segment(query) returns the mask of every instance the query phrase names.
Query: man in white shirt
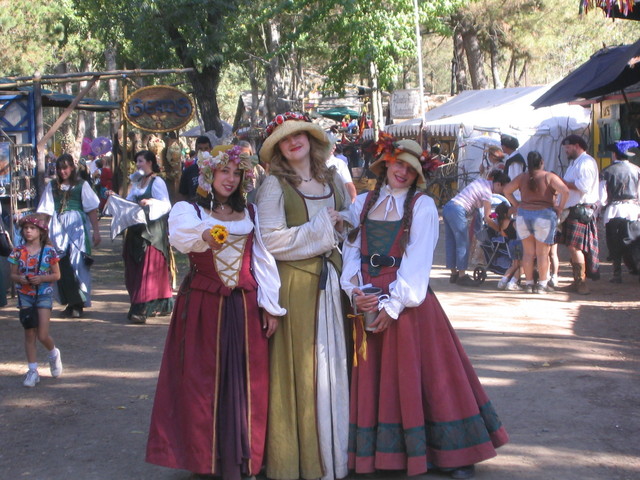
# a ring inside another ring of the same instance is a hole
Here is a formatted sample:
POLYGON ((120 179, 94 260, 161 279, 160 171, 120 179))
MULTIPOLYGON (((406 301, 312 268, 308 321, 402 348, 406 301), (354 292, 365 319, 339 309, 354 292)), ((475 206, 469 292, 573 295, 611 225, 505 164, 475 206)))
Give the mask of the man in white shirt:
POLYGON ((595 159, 586 153, 587 145, 585 140, 581 136, 573 134, 567 137, 562 141, 562 145, 568 158, 571 162, 563 178, 564 182, 569 188, 569 196, 565 206, 563 229, 561 242, 567 246, 571 255, 571 261, 573 270, 574 282, 563 290, 585 295, 589 294, 590 290, 585 281, 587 277, 597 280, 599 276, 599 251, 595 213, 596 205, 599 200, 599 178, 598 167, 595 159))
POLYGON ((337 172, 344 184, 351 198, 350 200, 352 204, 357 196, 357 192, 350 172, 348 167, 346 163, 335 156, 334 154, 336 147, 335 139, 332 139, 333 143, 329 158, 327 159, 326 164, 329 167, 336 167, 337 172))

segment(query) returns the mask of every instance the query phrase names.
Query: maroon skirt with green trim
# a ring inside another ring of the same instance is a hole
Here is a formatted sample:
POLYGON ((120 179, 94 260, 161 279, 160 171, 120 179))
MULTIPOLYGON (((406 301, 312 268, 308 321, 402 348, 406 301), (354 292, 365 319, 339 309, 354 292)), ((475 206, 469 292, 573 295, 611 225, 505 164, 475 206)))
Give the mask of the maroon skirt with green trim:
MULTIPOLYGON (((508 436, 480 382, 459 340, 435 295, 430 289, 424 302, 418 308, 408 308, 381 334, 365 333, 360 322, 356 321, 356 344, 357 365, 353 366, 350 406, 349 467, 359 473, 370 473, 376 470, 406 470, 408 475, 422 474, 432 467, 450 468, 470 465, 496 456, 496 448, 508 442, 508 436), (363 347, 363 335, 366 335, 366 356, 363 347)), ((390 274, 366 279, 386 292, 389 282, 395 278, 395 272, 390 274)))

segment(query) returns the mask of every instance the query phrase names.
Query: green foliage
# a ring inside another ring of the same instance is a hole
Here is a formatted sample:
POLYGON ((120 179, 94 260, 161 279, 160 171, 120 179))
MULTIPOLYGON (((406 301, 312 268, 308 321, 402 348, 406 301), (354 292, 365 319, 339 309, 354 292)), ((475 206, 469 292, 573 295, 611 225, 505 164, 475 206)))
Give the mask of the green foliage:
MULTIPOLYGON (((280 15, 300 15, 300 19, 284 38, 282 49, 306 47, 308 53, 312 46, 324 45, 323 51, 331 54, 325 65, 318 65, 318 69, 328 76, 327 86, 340 92, 346 84, 368 77, 374 65, 380 88, 387 89, 393 88, 402 71, 404 60, 415 56, 415 20, 412 0, 327 0, 323 1, 301 0, 287 0, 278 3, 272 12, 276 12, 280 15)), ((461 1, 431 0, 420 3, 420 17, 422 30, 447 32, 447 27, 442 20, 461 1)))
POLYGON ((0 53, 0 72, 4 75, 30 75, 37 71, 46 73, 59 63, 75 64, 79 67, 81 60, 97 58, 103 49, 103 44, 92 34, 85 19, 76 15, 71 0, 0 0, 0 39, 5 47, 0 53))

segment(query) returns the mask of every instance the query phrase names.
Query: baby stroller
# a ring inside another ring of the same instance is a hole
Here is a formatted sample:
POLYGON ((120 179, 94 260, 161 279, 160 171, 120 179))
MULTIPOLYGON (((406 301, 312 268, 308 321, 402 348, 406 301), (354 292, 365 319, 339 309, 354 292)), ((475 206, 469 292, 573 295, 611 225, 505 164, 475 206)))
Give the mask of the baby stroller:
POLYGON ((473 279, 482 284, 487 278, 487 271, 503 276, 512 264, 512 255, 506 238, 498 234, 488 226, 484 225, 476 234, 477 247, 481 250, 484 262, 476 265, 473 272, 473 279))

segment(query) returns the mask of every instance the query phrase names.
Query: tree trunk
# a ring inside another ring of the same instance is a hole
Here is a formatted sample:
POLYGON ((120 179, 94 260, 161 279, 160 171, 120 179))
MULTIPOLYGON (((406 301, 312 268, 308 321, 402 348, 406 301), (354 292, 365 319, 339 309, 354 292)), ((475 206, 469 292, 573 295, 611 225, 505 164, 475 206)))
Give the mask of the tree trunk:
POLYGON ((475 26, 469 22, 463 20, 462 25, 462 37, 466 54, 466 58, 468 63, 472 86, 473 89, 483 89, 487 88, 488 84, 483 65, 483 55, 479 43, 475 26))
POLYGON ((527 84, 527 63, 526 58, 523 63, 523 64, 520 75, 519 74, 518 79, 517 83, 519 87, 524 84, 525 87, 527 84))
MULTIPOLYGON (((173 23, 165 23, 164 28, 174 45, 175 52, 185 68, 193 68, 193 71, 186 73, 192 85, 195 99, 204 125, 205 131, 214 131, 217 137, 222 137, 223 131, 223 127, 220 118, 219 110, 217 102, 217 89, 220 81, 221 69, 223 64, 222 60, 216 60, 205 66, 197 66, 190 52, 189 46, 186 40, 173 23)), ((209 18, 209 22, 213 24, 217 23, 215 18, 209 18)))
MULTIPOLYGON (((117 70, 116 53, 116 49, 114 45, 109 45, 105 51, 105 63, 107 71, 113 71, 117 70)), ((112 139, 119 129, 121 120, 119 114, 120 114, 119 110, 110 110, 109 115, 110 130, 109 135, 112 139)), ((120 100, 119 98, 118 79, 108 79, 108 88, 109 100, 112 102, 116 102, 120 100)))
POLYGON ((193 87, 194 96, 196 97, 205 131, 215 131, 217 137, 221 137, 223 133, 223 127, 220 119, 219 110, 217 102, 217 89, 220 81, 221 63, 216 63, 216 65, 204 67, 199 71, 195 70, 188 73, 188 77, 193 87))
POLYGON ((497 37, 493 31, 490 36, 490 51, 491 69, 493 85, 493 89, 503 88, 504 86, 501 81, 498 68, 499 62, 499 47, 497 37))
POLYGON ((512 52, 510 63, 507 72, 504 83, 505 87, 508 87, 512 71, 515 71, 515 53, 512 52))
POLYGON ((276 19, 270 19, 267 23, 266 38, 267 54, 271 57, 268 65, 265 66, 265 79, 266 83, 265 100, 266 113, 269 120, 279 113, 278 100, 283 94, 283 85, 280 67, 280 56, 276 53, 280 46, 280 22, 276 19))
POLYGON ((464 42, 459 28, 456 28, 453 36, 453 45, 454 47, 452 63, 452 86, 451 95, 455 95, 455 94, 468 89, 467 76, 467 71, 465 57, 464 42))
POLYGON ((370 65, 370 76, 371 98, 371 114, 374 132, 374 140, 377 140, 378 134, 383 125, 382 99, 378 83, 378 74, 376 66, 373 62, 370 65))

